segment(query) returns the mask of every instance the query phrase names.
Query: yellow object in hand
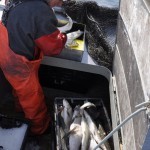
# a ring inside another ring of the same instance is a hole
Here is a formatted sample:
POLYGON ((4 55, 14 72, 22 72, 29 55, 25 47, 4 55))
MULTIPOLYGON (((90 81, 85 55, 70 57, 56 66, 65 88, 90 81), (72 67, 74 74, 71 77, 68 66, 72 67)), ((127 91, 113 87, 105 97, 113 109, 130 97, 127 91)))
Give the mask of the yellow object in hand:
POLYGON ((84 41, 83 40, 75 39, 74 42, 77 43, 77 46, 70 46, 71 49, 79 50, 83 51, 84 49, 84 41))

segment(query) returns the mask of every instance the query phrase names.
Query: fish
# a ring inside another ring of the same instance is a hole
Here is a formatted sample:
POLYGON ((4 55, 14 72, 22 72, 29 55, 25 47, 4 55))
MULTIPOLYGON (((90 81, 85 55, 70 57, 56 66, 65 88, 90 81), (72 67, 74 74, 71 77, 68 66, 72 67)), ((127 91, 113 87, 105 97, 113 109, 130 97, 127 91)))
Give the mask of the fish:
MULTIPOLYGON (((101 136, 103 140, 106 136, 106 133, 103 128, 101 124, 99 124, 98 127, 98 132, 100 136, 100 138, 101 136)), ((108 141, 107 142, 106 140, 105 145, 107 149, 108 150, 110 150, 111 149, 108 141)))
POLYGON ((73 24, 73 20, 71 19, 72 18, 67 15, 68 23, 65 25, 61 27, 56 27, 58 28, 60 32, 64 33, 70 30, 71 30, 73 24))
POLYGON ((65 113, 63 111, 64 107, 60 107, 58 108, 57 117, 57 124, 58 124, 60 128, 61 126, 65 133, 68 132, 67 126, 66 125, 64 121, 64 118, 62 117, 62 113, 65 113))
POLYGON ((64 121, 64 118, 62 116, 62 114, 61 114, 64 108, 64 106, 60 106, 59 108, 58 106, 57 113, 57 127, 56 125, 57 133, 57 149, 65 150, 69 150, 68 149, 67 145, 69 145, 69 139, 67 135, 66 137, 66 135, 68 131, 68 130, 64 121))
POLYGON ((86 109, 87 113, 90 115, 93 120, 99 121, 100 119, 101 114, 102 116, 101 112, 102 111, 97 108, 99 107, 88 107, 90 108, 86 109))
MULTIPOLYGON (((88 124, 89 128, 90 131, 94 139, 97 143, 99 143, 103 140, 102 139, 99 134, 98 132, 99 132, 95 124, 89 114, 84 110, 84 114, 88 124)), ((107 150, 106 146, 103 144, 102 143, 101 148, 103 150, 107 150)))
POLYGON ((81 117, 80 113, 76 115, 75 114, 75 118, 73 122, 70 127, 70 131, 69 142, 69 150, 79 150, 81 145, 82 135, 81 121, 81 117))
POLYGON ((82 109, 89 107, 93 107, 91 106, 96 107, 93 103, 89 102, 86 102, 79 108, 82 109))
POLYGON ((61 139, 60 137, 61 143, 61 149, 64 150, 68 150, 67 146, 68 142, 68 137, 67 139, 65 138, 64 137, 66 133, 64 131, 62 127, 59 128, 60 132, 60 135, 61 139))
POLYGON ((62 110, 61 115, 63 118, 66 126, 69 132, 69 130, 72 118, 72 108, 69 103, 66 99, 63 99, 63 105, 64 109, 62 110))
POLYGON ((76 105, 78 106, 75 106, 74 111, 72 118, 72 123, 74 120, 77 116, 81 116, 80 111, 80 105, 76 105))
POLYGON ((82 114, 81 126, 82 130, 82 139, 81 150, 87 150, 89 145, 90 135, 90 133, 88 125, 84 116, 84 114, 82 114))
MULTIPOLYGON (((92 135, 91 135, 90 139, 89 146, 88 150, 93 150, 97 145, 97 144, 92 135)), ((103 150, 101 148, 97 148, 97 150, 103 150)))

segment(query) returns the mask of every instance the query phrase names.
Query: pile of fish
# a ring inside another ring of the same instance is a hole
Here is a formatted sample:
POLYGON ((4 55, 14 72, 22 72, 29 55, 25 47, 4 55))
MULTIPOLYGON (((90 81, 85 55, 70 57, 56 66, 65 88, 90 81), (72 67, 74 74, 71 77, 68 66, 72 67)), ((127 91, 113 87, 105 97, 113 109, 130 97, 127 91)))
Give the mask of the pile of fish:
MULTIPOLYGON (((57 113, 59 122, 59 128, 57 131, 60 136, 58 139, 58 143, 57 144, 59 150, 93 150, 97 145, 99 143, 102 141, 102 137, 100 136, 99 131, 97 127, 91 117, 85 109, 86 108, 92 107, 96 107, 93 103, 89 102, 85 102, 82 106, 78 105, 77 104, 73 110, 69 103, 66 99, 63 99, 63 106, 60 106, 57 113)), ((103 144, 96 150, 108 150, 106 146, 103 144)))

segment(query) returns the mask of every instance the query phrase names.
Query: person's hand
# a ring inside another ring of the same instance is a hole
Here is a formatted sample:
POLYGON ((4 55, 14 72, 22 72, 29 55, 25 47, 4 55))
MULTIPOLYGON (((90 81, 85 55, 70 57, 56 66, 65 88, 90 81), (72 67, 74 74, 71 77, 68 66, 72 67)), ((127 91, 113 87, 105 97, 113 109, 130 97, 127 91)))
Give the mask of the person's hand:
POLYGON ((50 0, 49 5, 52 7, 58 6, 62 6, 63 2, 63 0, 50 0))
POLYGON ((81 36, 83 33, 84 32, 79 30, 77 31, 76 31, 66 34, 67 36, 66 46, 69 46, 76 45, 75 41, 74 40, 81 36))

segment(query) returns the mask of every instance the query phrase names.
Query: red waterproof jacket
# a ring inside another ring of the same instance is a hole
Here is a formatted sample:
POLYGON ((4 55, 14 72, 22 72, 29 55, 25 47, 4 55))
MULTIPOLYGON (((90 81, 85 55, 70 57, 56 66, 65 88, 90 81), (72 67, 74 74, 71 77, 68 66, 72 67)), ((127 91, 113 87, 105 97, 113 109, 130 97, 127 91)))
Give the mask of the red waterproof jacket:
POLYGON ((47 108, 45 104, 43 91, 39 83, 38 74, 40 63, 44 55, 52 56, 60 53, 66 41, 66 36, 60 33, 56 26, 56 19, 51 9, 45 2, 38 0, 31 1, 27 1, 18 5, 9 12, 8 18, 7 22, 6 27, 0 22, 0 66, 6 78, 12 86, 15 93, 17 103, 24 112, 26 118, 31 120, 32 124, 31 131, 35 134, 41 134, 46 130, 49 125, 50 119, 47 108))
POLYGON ((9 13, 7 23, 6 25, 8 33, 9 41, 9 45, 12 50, 17 54, 19 54, 26 57, 28 60, 32 60, 36 59, 35 48, 37 48, 41 51, 42 51, 44 55, 49 56, 51 56, 59 54, 63 48, 66 41, 66 36, 59 31, 56 26, 57 26, 57 20, 52 9, 50 7, 44 0, 23 0, 24 2, 11 9, 9 13))

